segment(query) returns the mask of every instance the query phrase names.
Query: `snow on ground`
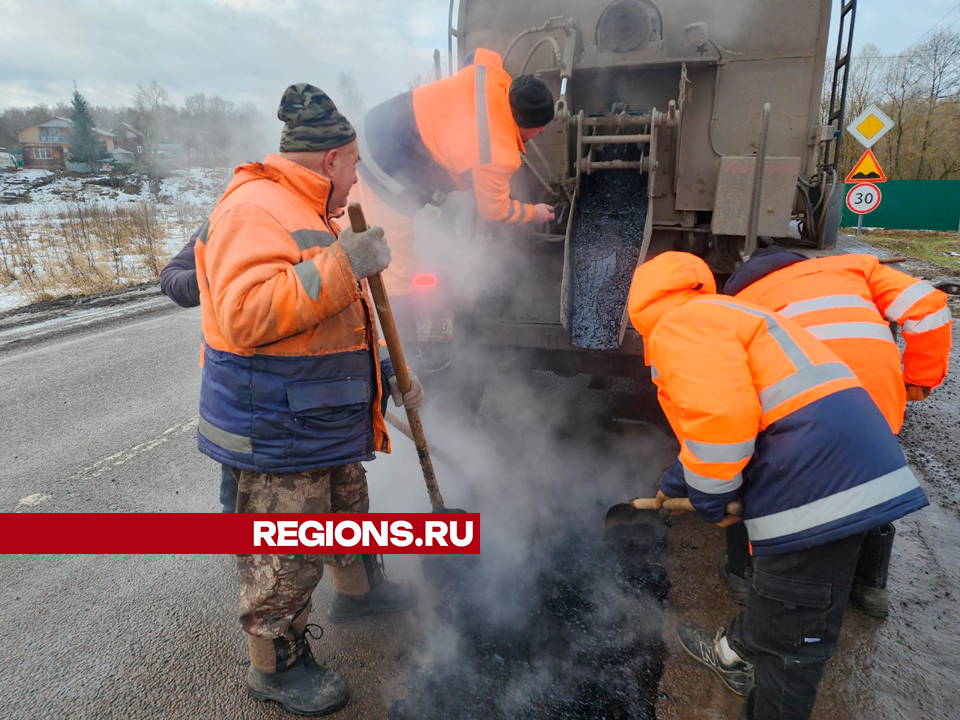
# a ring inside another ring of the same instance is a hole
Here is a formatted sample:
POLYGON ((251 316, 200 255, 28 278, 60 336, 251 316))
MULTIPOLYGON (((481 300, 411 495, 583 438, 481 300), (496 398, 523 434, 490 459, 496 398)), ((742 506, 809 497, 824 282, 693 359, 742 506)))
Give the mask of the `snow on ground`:
POLYGON ((233 174, 228 168, 182 168, 152 184, 144 173, 116 176, 106 174, 68 175, 34 168, 0 174, 0 313, 41 299, 67 294, 81 294, 153 280, 159 260, 161 267, 182 245, 210 213, 233 174))
POLYGON ((0 199, 9 204, 0 206, 0 212, 12 206, 31 216, 59 213, 75 203, 97 203, 107 206, 118 206, 134 204, 138 202, 182 203, 204 205, 217 202, 233 172, 224 168, 193 168, 179 169, 168 177, 161 179, 158 197, 152 194, 145 174, 136 173, 115 178, 122 184, 117 188, 104 186, 111 178, 106 174, 76 175, 59 175, 51 171, 39 169, 25 169, 17 172, 0 174, 0 199))

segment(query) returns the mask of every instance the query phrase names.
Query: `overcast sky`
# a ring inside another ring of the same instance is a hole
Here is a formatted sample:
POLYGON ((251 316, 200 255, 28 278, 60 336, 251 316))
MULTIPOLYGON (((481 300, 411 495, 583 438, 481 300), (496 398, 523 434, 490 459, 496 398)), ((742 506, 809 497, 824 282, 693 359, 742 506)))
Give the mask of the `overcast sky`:
MULTIPOLYGON (((292 82, 307 81, 332 90, 341 69, 353 70, 368 106, 406 89, 410 79, 431 69, 433 48, 440 47, 445 62, 447 0, 0 0, 0 108, 70 100, 74 80, 92 105, 129 105, 137 84, 156 79, 178 104, 194 91, 215 94, 235 102, 252 101, 263 112, 273 114, 283 88, 292 82)), ((860 0, 855 46, 873 42, 886 54, 901 51, 922 37, 935 24, 960 30, 960 2, 943 0, 860 0)))

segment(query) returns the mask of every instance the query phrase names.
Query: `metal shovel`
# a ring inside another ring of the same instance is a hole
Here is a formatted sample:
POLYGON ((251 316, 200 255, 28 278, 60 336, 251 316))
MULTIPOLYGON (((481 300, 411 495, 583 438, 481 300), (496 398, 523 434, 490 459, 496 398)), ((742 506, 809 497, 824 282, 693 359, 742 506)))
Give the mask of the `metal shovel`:
MULTIPOLYGON (((381 274, 367 278, 380 321, 381 327, 397 379, 400 392, 404 394, 410 390, 411 382, 391 307, 381 274)), ((441 495, 418 410, 405 408, 412 437, 415 443, 433 513, 464 513, 467 511, 456 508, 447 508, 441 495)), ((359 233, 368 229, 361 206, 357 203, 351 203, 348 207, 348 213, 353 231, 359 233)))
MULTIPOLYGON (((623 503, 612 506, 607 512, 605 518, 605 527, 610 528, 618 525, 629 524, 640 518, 645 511, 658 511, 655 498, 638 498, 627 503, 623 503)), ((676 512, 692 512, 694 508, 689 498, 667 498, 662 502, 661 509, 676 512)), ((742 504, 736 501, 727 504, 725 510, 726 514, 724 521, 731 520, 735 517, 739 518, 742 513, 742 504)))

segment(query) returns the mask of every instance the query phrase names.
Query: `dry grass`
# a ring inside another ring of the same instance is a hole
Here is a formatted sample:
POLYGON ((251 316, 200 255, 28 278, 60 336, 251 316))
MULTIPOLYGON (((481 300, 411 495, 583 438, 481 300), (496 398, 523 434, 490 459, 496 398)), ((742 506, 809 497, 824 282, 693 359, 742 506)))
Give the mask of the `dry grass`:
MULTIPOLYGON (((6 283, 16 280, 24 292, 34 301, 69 293, 90 294, 156 279, 168 259, 166 244, 168 229, 162 221, 156 203, 141 202, 131 206, 117 207, 92 203, 75 203, 56 214, 38 218, 28 217, 17 207, 0 213, 0 279, 6 283)), ((185 224, 189 220, 187 210, 177 213, 185 224)))
POLYGON ((888 230, 864 230, 862 239, 870 244, 884 249, 896 254, 914 258, 952 270, 960 270, 960 240, 957 233, 946 233, 922 231, 888 230))

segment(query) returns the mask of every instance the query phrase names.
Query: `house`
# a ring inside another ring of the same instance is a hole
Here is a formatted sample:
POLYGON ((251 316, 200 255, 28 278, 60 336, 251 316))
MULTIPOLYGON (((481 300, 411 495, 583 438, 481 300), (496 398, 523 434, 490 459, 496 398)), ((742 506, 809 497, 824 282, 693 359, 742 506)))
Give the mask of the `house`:
MULTIPOLYGON (((23 149, 23 163, 25 168, 64 169, 69 155, 69 145, 71 140, 73 123, 70 119, 54 116, 42 122, 20 130, 18 134, 18 140, 23 149)), ((114 151, 117 135, 94 127, 95 131, 106 146, 108 154, 114 151)))
POLYGON ((117 147, 134 154, 137 159, 147 150, 146 136, 140 131, 129 123, 122 122, 112 130, 116 137, 115 143, 117 147))

